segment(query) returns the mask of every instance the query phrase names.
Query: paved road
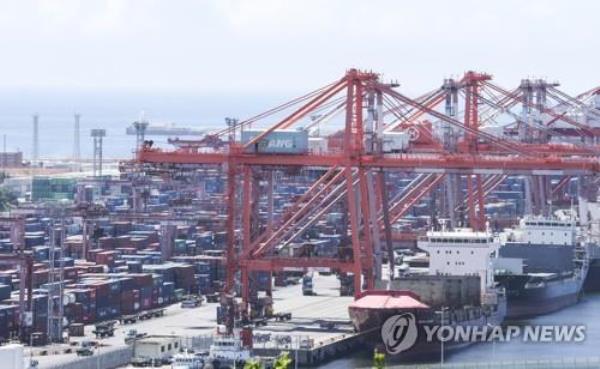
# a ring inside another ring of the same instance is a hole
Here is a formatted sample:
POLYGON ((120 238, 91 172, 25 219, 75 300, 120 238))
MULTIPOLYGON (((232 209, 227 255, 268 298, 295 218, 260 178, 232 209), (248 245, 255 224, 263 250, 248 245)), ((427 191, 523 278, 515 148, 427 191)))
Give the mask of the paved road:
MULTIPOLYGON (((347 306, 352 301, 352 297, 339 297, 339 282, 335 276, 322 276, 315 274, 314 283, 315 296, 302 296, 301 285, 276 288, 274 292, 275 311, 284 312, 292 312, 293 318, 291 322, 281 323, 271 323, 266 327, 262 327, 257 332, 289 335, 314 338, 316 342, 328 340, 349 332, 347 306), (332 331, 323 330, 314 322, 322 319, 340 321, 339 329, 332 331)), ((104 347, 100 348, 101 352, 124 346, 124 338, 129 329, 135 329, 139 332, 151 335, 176 335, 185 337, 214 334, 216 327, 216 311, 218 303, 210 303, 194 309, 182 309, 178 304, 166 307, 165 316, 122 326, 118 325, 114 337, 99 340, 104 347)), ((76 358, 76 354, 62 354, 64 355, 40 356, 35 357, 40 363, 40 369, 44 369, 50 365, 72 361, 76 358)), ((85 331, 86 335, 85 339, 95 339, 92 333, 94 326, 86 326, 85 331)), ((79 341, 83 338, 77 338, 73 341, 79 341)))

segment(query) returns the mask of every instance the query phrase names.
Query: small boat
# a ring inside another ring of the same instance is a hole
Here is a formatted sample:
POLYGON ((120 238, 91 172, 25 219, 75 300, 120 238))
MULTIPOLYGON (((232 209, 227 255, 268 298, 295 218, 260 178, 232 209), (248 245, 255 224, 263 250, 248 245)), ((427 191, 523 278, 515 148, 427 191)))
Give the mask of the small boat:
POLYGON ((191 353, 187 351, 179 354, 174 355, 172 361, 171 365, 171 369, 203 369, 205 362, 205 357, 191 353))
POLYGON ((251 353, 249 349, 243 347, 241 339, 230 336, 215 336, 212 344, 210 344, 208 361, 215 367, 225 367, 229 366, 232 367, 243 368, 245 362, 251 358, 251 353))

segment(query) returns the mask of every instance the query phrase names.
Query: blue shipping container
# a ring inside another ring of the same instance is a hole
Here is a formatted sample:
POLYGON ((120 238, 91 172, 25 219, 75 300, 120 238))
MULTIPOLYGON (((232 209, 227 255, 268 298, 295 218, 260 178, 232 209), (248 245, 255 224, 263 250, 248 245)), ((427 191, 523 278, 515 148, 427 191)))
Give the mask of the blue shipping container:
MULTIPOLYGON (((279 129, 271 132, 264 137, 255 144, 245 150, 251 152, 279 154, 304 154, 308 152, 308 131, 303 130, 283 129, 279 129)), ((247 143, 264 132, 264 130, 254 130, 248 129, 243 131, 242 132, 242 143, 247 143)))

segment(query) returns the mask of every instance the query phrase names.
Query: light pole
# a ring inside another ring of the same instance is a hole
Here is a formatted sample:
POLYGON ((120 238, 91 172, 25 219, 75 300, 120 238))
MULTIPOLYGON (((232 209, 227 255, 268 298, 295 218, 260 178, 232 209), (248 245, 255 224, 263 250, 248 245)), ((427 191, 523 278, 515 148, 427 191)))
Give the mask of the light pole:
POLYGON ((30 352, 30 366, 32 366, 33 356, 33 334, 34 333, 30 332, 30 337, 29 335, 30 341, 30 348, 29 346, 30 352))
POLYGON ((300 341, 300 336, 296 336, 296 343, 295 356, 294 363, 295 369, 298 369, 298 353, 300 341))
MULTIPOLYGON (((495 360, 495 338, 493 338, 492 341, 492 362, 496 361, 495 360)), ((486 325, 494 330, 496 326, 489 323, 486 325)), ((492 333, 493 334, 494 334, 493 330, 492 333)))
MULTIPOLYGON (((442 306, 439 312, 436 312, 440 314, 440 327, 438 332, 443 330, 443 329, 445 325, 445 314, 444 314, 448 309, 448 307, 442 306)), ((445 338, 440 335, 440 366, 443 367, 444 363, 444 339, 445 338)))

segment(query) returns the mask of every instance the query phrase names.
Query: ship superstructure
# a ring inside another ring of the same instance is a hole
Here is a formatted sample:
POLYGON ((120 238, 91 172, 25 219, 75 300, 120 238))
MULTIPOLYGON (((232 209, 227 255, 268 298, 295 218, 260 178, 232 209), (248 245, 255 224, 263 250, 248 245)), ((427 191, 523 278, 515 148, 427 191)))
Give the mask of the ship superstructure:
POLYGON ((549 313, 573 304, 577 302, 588 271, 589 259, 589 241, 584 236, 575 218, 539 217, 529 216, 521 219, 518 227, 507 230, 501 234, 502 244, 499 250, 499 257, 496 263, 496 280, 506 288, 508 305, 508 318, 517 319, 549 313))

